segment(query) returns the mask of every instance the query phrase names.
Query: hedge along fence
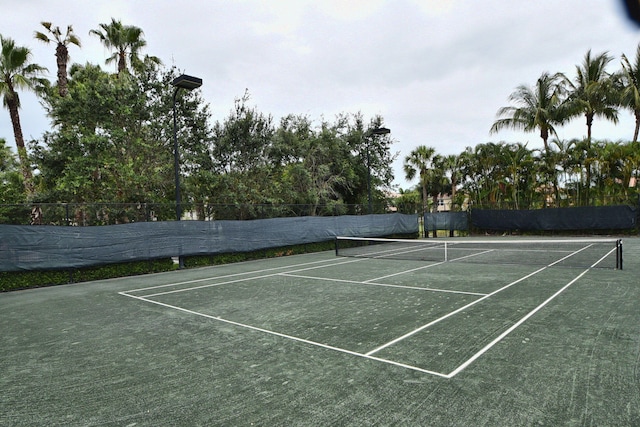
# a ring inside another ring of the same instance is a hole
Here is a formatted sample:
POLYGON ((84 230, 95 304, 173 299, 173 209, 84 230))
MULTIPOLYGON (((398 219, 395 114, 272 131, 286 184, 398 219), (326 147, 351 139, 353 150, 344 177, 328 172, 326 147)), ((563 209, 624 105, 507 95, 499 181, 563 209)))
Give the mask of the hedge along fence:
MULTIPOLYGON (((162 259, 113 264, 75 269, 43 271, 24 271, 0 272, 0 292, 23 289, 75 283, 121 277, 164 272, 179 269, 178 265, 174 258, 162 259)), ((334 241, 320 243, 306 244, 241 253, 231 253, 211 255, 203 255, 184 258, 184 268, 192 268, 233 263, 252 260, 278 257, 330 250, 334 250, 334 241)))

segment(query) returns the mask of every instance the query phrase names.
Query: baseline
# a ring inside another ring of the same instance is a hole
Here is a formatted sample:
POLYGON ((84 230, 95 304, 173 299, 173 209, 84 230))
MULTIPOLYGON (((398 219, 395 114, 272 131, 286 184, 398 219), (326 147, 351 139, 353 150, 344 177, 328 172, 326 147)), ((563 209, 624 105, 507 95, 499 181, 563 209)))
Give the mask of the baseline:
POLYGON ((278 332, 269 330, 262 328, 233 321, 183 308, 142 297, 128 294, 124 292, 118 292, 118 294, 149 303, 158 305, 190 314, 221 322, 271 335, 314 346, 379 362, 419 372, 445 378, 449 375, 438 372, 378 357, 372 356, 333 346, 278 332))

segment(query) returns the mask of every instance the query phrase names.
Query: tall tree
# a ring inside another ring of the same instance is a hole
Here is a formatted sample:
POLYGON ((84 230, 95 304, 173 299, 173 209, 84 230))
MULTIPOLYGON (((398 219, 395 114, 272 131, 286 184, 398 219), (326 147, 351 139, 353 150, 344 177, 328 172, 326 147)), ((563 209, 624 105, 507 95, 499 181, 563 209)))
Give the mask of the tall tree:
MULTIPOLYGON (((551 74, 545 72, 538 79, 533 89, 523 85, 519 86, 510 96, 509 100, 519 105, 500 108, 497 117, 504 117, 494 122, 489 133, 495 133, 504 128, 521 129, 527 131, 539 130, 544 147, 544 159, 551 160, 551 153, 548 140, 551 135, 557 136, 556 126, 561 125, 569 119, 572 113, 571 104, 566 103, 564 98, 566 78, 562 73, 551 74)), ((547 164, 544 168, 548 171, 554 170, 553 164, 547 164)))
POLYGON ((444 157, 443 164, 444 171, 448 174, 451 185, 451 196, 452 202, 451 209, 455 211, 456 205, 456 199, 457 187, 460 182, 461 175, 462 163, 460 156, 453 154, 451 154, 444 157))
POLYGON ((591 142, 593 121, 595 117, 602 117, 614 123, 618 123, 618 116, 619 94, 616 89, 612 75, 606 71, 607 65, 612 61, 612 57, 606 52, 592 56, 590 49, 585 55, 582 63, 576 66, 576 76, 574 82, 569 82, 571 89, 569 98, 573 116, 583 115, 586 119, 587 133, 587 143, 591 142))
MULTIPOLYGON (((374 191, 374 201, 376 192, 380 195, 379 187, 389 187, 394 177, 392 168, 390 166, 393 161, 397 158, 398 154, 391 151, 391 147, 393 140, 390 133, 384 134, 375 134, 372 132, 376 129, 384 128, 385 125, 382 116, 377 115, 371 119, 364 133, 369 154, 369 165, 371 169, 372 188, 379 191, 374 191)), ((359 127, 355 126, 358 131, 351 125, 350 135, 352 142, 354 136, 359 134, 359 127)), ((358 113, 351 116, 356 124, 361 121, 362 113, 358 113)), ((355 157, 351 158, 355 161, 361 161, 362 157, 355 157)), ((353 143, 351 145, 353 152, 353 143)))
POLYGON ((531 174, 531 165, 533 161, 530 150, 526 148, 526 144, 519 143, 503 145, 502 154, 502 159, 505 164, 505 177, 510 187, 510 195, 513 208, 517 210, 522 207, 521 196, 524 192, 522 191, 523 181, 526 181, 526 174, 531 174))
POLYGON ((538 79, 534 88, 524 85, 518 86, 508 99, 516 105, 499 108, 497 115, 500 119, 496 120, 490 129, 490 133, 496 133, 504 129, 510 129, 523 130, 527 132, 539 131, 546 151, 549 151, 548 139, 550 135, 557 135, 555 126, 563 124, 569 117, 569 112, 563 102, 564 84, 565 78, 563 74, 559 73, 552 75, 545 72, 538 79))
POLYGON ((490 143, 478 144, 473 148, 467 147, 461 155, 462 169, 465 179, 464 187, 472 196, 470 201, 478 207, 487 206, 494 207, 501 202, 502 198, 501 186, 504 182, 504 169, 502 151, 502 144, 490 143))
POLYGON ((573 82, 569 82, 571 89, 569 96, 569 103, 573 117, 582 115, 586 118, 587 136, 583 143, 583 150, 586 155, 585 172, 584 202, 588 205, 591 199, 592 166, 595 158, 591 146, 593 121, 595 117, 602 117, 614 123, 618 123, 618 106, 621 100, 614 76, 606 71, 607 65, 612 61, 612 57, 606 52, 593 56, 590 50, 586 53, 581 64, 576 66, 576 76, 573 82))
POLYGON ((427 188, 428 180, 428 174, 429 170, 432 166, 432 161, 435 154, 435 148, 422 145, 412 150, 409 155, 405 157, 403 168, 405 173, 405 178, 408 180, 412 180, 417 176, 419 176, 422 189, 423 208, 423 212, 427 212, 427 202, 429 193, 427 188))
POLYGON ((438 198, 443 194, 449 193, 451 190, 451 184, 447 174, 447 157, 437 154, 432 157, 432 166, 427 174, 427 178, 429 193, 432 198, 434 210, 437 210, 438 204, 438 198))
MULTIPOLYGON (((40 172, 38 179, 41 201, 77 203, 156 203, 154 213, 157 218, 173 218, 175 187, 173 163, 171 113, 172 89, 169 83, 176 75, 170 71, 165 74, 148 70, 148 74, 135 74, 126 79, 117 79, 96 65, 82 65, 74 64, 70 69, 69 94, 63 98, 48 92, 44 98, 54 125, 33 148, 33 157, 40 172)), ((179 98, 176 107, 179 112, 179 139, 184 161, 180 164, 186 172, 182 181, 185 187, 185 200, 192 201, 191 181, 196 160, 191 154, 198 150, 197 143, 210 137, 199 129, 208 117, 201 117, 197 93, 185 91, 185 96, 179 98)), ((111 211, 108 216, 101 212, 101 221, 127 220, 120 211, 111 211)), ((79 221, 85 221, 83 212, 76 212, 79 221)), ((131 219, 135 208, 125 214, 131 219)), ((97 220, 94 214, 87 222, 97 220)))
POLYGON ((17 160, 4 139, 0 137, 0 223, 15 223, 17 219, 27 219, 18 204, 23 202, 25 198, 24 188, 17 160))
POLYGON ((67 95, 68 91, 67 67, 69 59, 68 45, 72 44, 81 47, 80 39, 73 33, 73 29, 71 25, 68 26, 63 38, 62 33, 58 26, 53 26, 51 22, 41 22, 42 25, 52 37, 43 32, 35 31, 35 38, 47 44, 55 42, 56 46, 57 78, 59 96, 63 97, 67 95))
POLYGON ((221 170, 226 173, 237 172, 243 173, 267 163, 274 132, 271 115, 266 116, 253 107, 248 106, 250 98, 250 93, 247 90, 241 98, 235 100, 235 104, 233 109, 225 120, 223 124, 218 123, 215 127, 214 134, 213 157, 218 160, 221 170))
POLYGON ((579 171, 573 155, 573 147, 579 142, 575 140, 566 141, 555 138, 552 142, 552 150, 555 160, 555 165, 558 170, 556 177, 558 193, 562 187, 565 197, 557 197, 557 204, 563 203, 567 204, 571 200, 570 193, 575 186, 576 189, 579 182, 579 171))
POLYGON ((350 186, 343 189, 342 193, 349 204, 361 205, 370 201, 373 212, 383 212, 386 208, 384 188, 389 188, 393 179, 393 172, 390 165, 397 157, 397 153, 392 153, 391 148, 393 141, 390 133, 374 133, 375 129, 385 128, 383 117, 376 115, 366 123, 363 114, 359 112, 354 114, 343 114, 337 117, 337 121, 344 124, 343 138, 346 142, 350 151, 350 167, 345 170, 350 174, 347 178, 350 186))
POLYGON ((633 137, 634 142, 638 141, 638 136, 640 129, 640 44, 639 44, 636 51, 635 61, 632 63, 623 53, 622 58, 623 78, 622 101, 622 105, 632 111, 635 117, 635 127, 633 137))
POLYGON ((9 111, 25 187, 28 196, 32 196, 34 192, 31 167, 26 150, 19 114, 20 101, 17 89, 24 89, 37 91, 47 83, 41 76, 46 68, 31 62, 31 51, 26 47, 16 46, 14 41, 9 38, 5 38, 0 35, 0 42, 2 49, 0 57, 0 95, 3 99, 3 104, 9 111))
POLYGON ((100 30, 90 30, 90 34, 97 36, 107 49, 115 51, 105 62, 108 64, 115 62, 117 65, 118 76, 128 70, 127 59, 129 64, 134 70, 142 68, 145 61, 149 61, 159 64, 160 60, 156 57, 146 57, 142 59, 139 57, 140 50, 146 46, 146 42, 143 37, 143 32, 141 28, 134 26, 124 25, 120 22, 112 18, 111 23, 107 24, 99 24, 100 30))

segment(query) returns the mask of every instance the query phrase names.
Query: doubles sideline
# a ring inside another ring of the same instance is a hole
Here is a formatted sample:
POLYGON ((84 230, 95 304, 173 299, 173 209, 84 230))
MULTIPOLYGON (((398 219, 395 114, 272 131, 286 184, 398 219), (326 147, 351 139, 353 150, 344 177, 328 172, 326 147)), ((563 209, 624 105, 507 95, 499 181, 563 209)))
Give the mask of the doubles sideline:
POLYGON ((537 274, 590 247, 586 246, 552 263, 522 277, 488 294, 483 294, 428 288, 421 288, 372 282, 385 278, 435 266, 443 263, 433 264, 360 282, 351 280, 331 279, 293 274, 311 270, 364 261, 364 258, 329 263, 332 259, 272 268, 262 270, 232 274, 213 278, 208 278, 144 288, 129 291, 117 292, 121 295, 154 304, 244 328, 335 351, 445 378, 452 378, 462 371, 530 318, 581 278, 596 265, 608 256, 611 252, 605 255, 524 316, 492 341, 448 374, 434 371, 375 356, 380 351, 404 340, 448 318, 537 274), (215 286, 276 276, 278 275, 330 281, 335 281, 373 286, 386 286, 440 292, 450 292, 470 294, 481 297, 472 302, 413 330, 366 353, 356 352, 349 350, 241 323, 149 299, 157 296, 215 286), (215 283, 139 296, 131 293, 205 281, 253 274, 257 274, 290 268, 297 268, 293 270, 276 272, 215 283))

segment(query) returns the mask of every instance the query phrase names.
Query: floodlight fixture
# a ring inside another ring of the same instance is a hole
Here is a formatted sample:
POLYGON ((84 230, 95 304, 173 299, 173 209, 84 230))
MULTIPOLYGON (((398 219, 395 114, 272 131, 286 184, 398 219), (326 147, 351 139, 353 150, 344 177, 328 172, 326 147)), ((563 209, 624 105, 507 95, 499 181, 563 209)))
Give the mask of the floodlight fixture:
POLYGON ((381 135, 388 134, 391 132, 390 129, 384 127, 380 127, 372 130, 370 132, 371 135, 381 135))
POLYGON ((182 74, 173 80, 170 84, 177 88, 176 90, 180 88, 188 90, 192 90, 197 88, 202 85, 202 79, 200 78, 182 74))

